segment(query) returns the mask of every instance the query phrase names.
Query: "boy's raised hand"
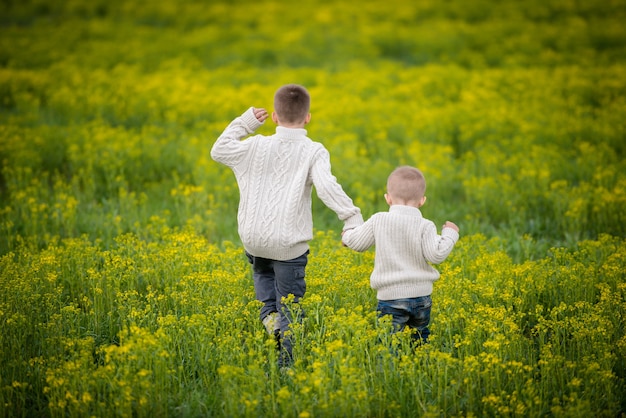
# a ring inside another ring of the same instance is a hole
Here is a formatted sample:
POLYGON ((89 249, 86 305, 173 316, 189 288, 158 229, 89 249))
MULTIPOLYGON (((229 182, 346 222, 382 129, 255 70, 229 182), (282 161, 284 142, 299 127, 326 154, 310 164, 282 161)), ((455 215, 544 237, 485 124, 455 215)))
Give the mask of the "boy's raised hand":
POLYGON ((456 224, 452 223, 454 222, 446 221, 443 226, 443 228, 449 228, 453 229, 457 232, 459 232, 459 228, 456 224))
POLYGON ((254 115, 259 122, 264 122, 268 117, 269 116, 267 110, 263 108, 253 108, 253 111, 254 115))

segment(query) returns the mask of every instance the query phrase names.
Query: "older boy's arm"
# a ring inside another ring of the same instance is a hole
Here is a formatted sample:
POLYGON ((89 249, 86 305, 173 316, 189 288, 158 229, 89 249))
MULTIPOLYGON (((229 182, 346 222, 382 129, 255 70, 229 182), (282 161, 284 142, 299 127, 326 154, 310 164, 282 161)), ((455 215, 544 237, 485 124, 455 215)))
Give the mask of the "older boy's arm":
POLYGON ((344 222, 344 230, 351 229, 363 224, 363 219, 360 208, 356 207, 351 199, 345 192, 342 187, 337 181, 331 170, 330 155, 326 149, 322 148, 318 153, 311 170, 311 174, 316 190, 318 196, 326 206, 335 212, 340 220, 344 222))
POLYGON ((262 108, 257 108, 251 107, 240 116, 233 120, 222 133, 214 144, 211 150, 211 156, 215 161, 225 163, 235 160, 240 153, 243 147, 240 141, 247 136, 251 134, 262 125, 267 118, 267 111, 262 108))
POLYGON ((253 113, 258 122, 262 123, 267 119, 269 115, 266 109, 262 108, 253 108, 253 113))

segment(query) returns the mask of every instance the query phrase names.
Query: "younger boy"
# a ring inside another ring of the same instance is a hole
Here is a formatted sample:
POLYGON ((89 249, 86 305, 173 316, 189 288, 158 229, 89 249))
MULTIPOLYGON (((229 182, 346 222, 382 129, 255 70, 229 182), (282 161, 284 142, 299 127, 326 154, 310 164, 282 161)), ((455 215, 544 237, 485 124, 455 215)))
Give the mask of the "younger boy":
POLYGON ((376 244, 376 251, 373 271, 370 277, 371 287, 377 291, 379 317, 391 314, 394 330, 401 331, 407 326, 416 331, 412 336, 415 341, 427 342, 430 332, 428 328, 432 303, 431 296, 434 281, 439 278, 439 272, 428 263, 439 264, 445 260, 452 250, 459 237, 459 228, 453 223, 448 221, 444 224, 441 235, 437 235, 437 229, 433 222, 422 217, 420 208, 426 201, 425 191, 426 185, 424 177, 420 170, 407 166, 402 166, 393 171, 388 178, 386 200, 390 207, 388 212, 376 213, 361 226, 343 232, 342 241, 349 248, 362 252, 376 244))
POLYGON ((301 85, 289 84, 278 89, 274 97, 274 111, 270 117, 277 125, 275 134, 270 136, 255 135, 243 140, 261 126, 269 115, 265 109, 252 107, 231 122, 215 143, 211 151, 211 158, 233 169, 239 188, 238 231, 252 268, 256 296, 263 304, 259 315, 269 333, 282 339, 281 366, 288 366, 292 359, 292 339, 285 336, 292 319, 282 299, 292 294, 296 304, 305 293, 305 269, 309 252, 308 242, 313 238, 311 195, 313 185, 321 201, 337 214, 347 228, 353 228, 363 223, 361 212, 353 203, 332 174, 329 153, 322 144, 312 141, 304 128, 311 118, 309 92, 301 85))

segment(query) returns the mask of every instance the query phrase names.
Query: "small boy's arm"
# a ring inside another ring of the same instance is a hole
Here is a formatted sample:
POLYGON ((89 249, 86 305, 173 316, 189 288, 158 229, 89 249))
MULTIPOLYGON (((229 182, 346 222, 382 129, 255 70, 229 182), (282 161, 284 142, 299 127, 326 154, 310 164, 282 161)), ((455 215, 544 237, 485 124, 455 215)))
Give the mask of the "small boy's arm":
POLYGON ((373 224, 369 220, 360 226, 354 228, 346 229, 342 232, 342 244, 351 249, 360 252, 366 251, 368 249, 375 243, 373 231, 373 224))
POLYGON ((435 264, 438 264, 442 262, 448 257, 459 238, 459 233, 457 229, 447 225, 442 229, 441 236, 437 234, 436 228, 433 223, 432 226, 428 232, 423 236, 423 248, 424 254, 427 260, 435 264))

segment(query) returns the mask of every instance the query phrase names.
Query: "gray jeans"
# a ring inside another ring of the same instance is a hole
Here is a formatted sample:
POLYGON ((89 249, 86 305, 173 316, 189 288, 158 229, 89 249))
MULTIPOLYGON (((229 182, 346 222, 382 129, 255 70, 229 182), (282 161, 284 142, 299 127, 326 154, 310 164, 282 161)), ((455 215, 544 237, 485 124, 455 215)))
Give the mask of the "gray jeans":
MULTIPOLYGON (((290 260, 280 261, 256 257, 246 252, 247 257, 253 269, 253 276, 256 298, 263 303, 260 312, 261 321, 269 314, 278 311, 280 319, 280 333, 282 338, 282 346, 291 357, 291 340, 283 337, 293 319, 291 311, 282 301, 283 298, 293 295, 293 302, 297 304, 304 295, 306 290, 305 275, 305 267, 307 266, 309 250, 302 255, 290 260)), ((302 313, 300 313, 300 318, 295 318, 300 321, 302 313)))

